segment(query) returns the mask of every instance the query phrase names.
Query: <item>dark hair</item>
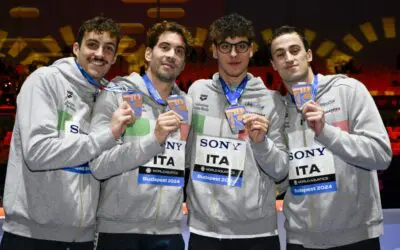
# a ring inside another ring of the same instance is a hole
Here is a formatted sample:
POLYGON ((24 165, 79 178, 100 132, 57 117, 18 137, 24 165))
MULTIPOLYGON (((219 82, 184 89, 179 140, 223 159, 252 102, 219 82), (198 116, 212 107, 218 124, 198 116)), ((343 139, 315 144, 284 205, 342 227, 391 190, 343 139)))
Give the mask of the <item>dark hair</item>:
POLYGON ((167 21, 164 20, 163 22, 157 23, 150 28, 147 33, 147 36, 146 47, 153 49, 154 47, 158 42, 159 38, 163 33, 167 32, 171 32, 179 34, 183 39, 185 44, 186 55, 190 55, 189 54, 191 50, 193 40, 191 35, 190 33, 186 28, 179 24, 175 22, 171 22, 167 21))
POLYGON ((229 37, 233 38, 236 37, 247 37, 249 40, 249 42, 253 42, 255 39, 255 33, 254 28, 252 22, 248 20, 242 16, 236 13, 233 13, 228 15, 221 17, 217 19, 210 25, 209 32, 209 37, 210 41, 216 44, 224 40, 229 37))
POLYGON ((290 34, 294 33, 298 34, 301 39, 303 44, 306 51, 309 49, 309 44, 302 31, 296 27, 284 25, 278 28, 277 28, 273 31, 272 38, 269 40, 268 45, 268 55, 271 60, 272 58, 272 48, 271 46, 273 41, 277 38, 281 36, 286 34, 290 34))
POLYGON ((80 46, 84 37, 86 33, 87 32, 91 32, 93 31, 97 33, 109 32, 111 38, 116 38, 117 41, 116 46, 118 47, 119 41, 120 43, 121 34, 120 29, 118 25, 113 19, 101 16, 98 16, 91 19, 85 21, 80 27, 78 31, 77 37, 77 41, 79 45, 80 46))

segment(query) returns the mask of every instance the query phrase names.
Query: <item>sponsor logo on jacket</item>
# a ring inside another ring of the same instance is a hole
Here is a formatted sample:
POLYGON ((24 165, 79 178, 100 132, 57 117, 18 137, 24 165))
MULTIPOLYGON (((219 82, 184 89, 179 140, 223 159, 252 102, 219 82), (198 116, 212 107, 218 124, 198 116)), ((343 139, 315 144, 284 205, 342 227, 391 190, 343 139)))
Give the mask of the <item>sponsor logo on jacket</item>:
POLYGON ((71 110, 75 112, 76 112, 76 110, 74 102, 73 102, 75 98, 74 97, 74 93, 72 91, 68 90, 67 91, 67 92, 64 98, 64 104, 66 108, 71 110))
POLYGON ((247 101, 242 104, 247 107, 258 108, 258 109, 263 110, 264 108, 264 106, 259 103, 255 102, 247 101))
POLYGON ((317 148, 311 149, 301 150, 294 152, 290 152, 289 155, 289 160, 293 160, 295 159, 299 160, 305 158, 320 156, 322 156, 324 155, 325 147, 321 147, 323 148, 317 148))
POLYGON ((335 99, 332 99, 330 100, 319 102, 320 107, 321 106, 325 106, 335 103, 335 99))
POLYGON ((209 110, 209 105, 201 103, 194 103, 193 108, 195 110, 201 111, 205 111, 208 112, 209 110))
POLYGON ((336 101, 335 99, 332 99, 328 100, 319 102, 319 105, 323 107, 324 107, 325 113, 325 114, 337 112, 341 110, 342 109, 338 106, 336 106, 332 107, 333 103, 334 105, 336 101))
POLYGON ((201 94, 199 99, 202 101, 205 101, 208 97, 209 96, 205 94, 201 94))
POLYGON ((325 113, 325 114, 337 112, 341 110, 341 108, 339 107, 334 107, 329 109, 328 109, 324 111, 325 113))
POLYGON ((212 139, 209 140, 209 139, 204 138, 200 140, 200 146, 202 147, 217 148, 222 149, 226 149, 233 148, 234 150, 238 150, 238 147, 243 144, 241 142, 237 143, 232 142, 228 141, 212 139))

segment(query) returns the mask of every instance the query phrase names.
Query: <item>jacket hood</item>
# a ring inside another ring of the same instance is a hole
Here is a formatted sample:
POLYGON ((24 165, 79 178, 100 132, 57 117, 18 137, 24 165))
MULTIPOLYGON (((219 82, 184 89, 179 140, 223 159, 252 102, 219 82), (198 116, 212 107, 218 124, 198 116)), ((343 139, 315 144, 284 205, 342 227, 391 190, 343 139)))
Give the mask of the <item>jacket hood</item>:
MULTIPOLYGON (((347 76, 339 74, 331 75, 327 75, 317 74, 318 84, 316 99, 317 100, 323 95, 330 90, 336 81, 346 78, 348 78, 347 76)), ((291 95, 288 93, 284 98, 284 100, 288 106, 295 106, 295 105, 292 100, 291 95)))
MULTIPOLYGON (((129 75, 130 76, 121 77, 117 77, 112 80, 113 83, 123 86, 127 87, 128 89, 140 92, 144 94, 145 98, 149 99, 152 102, 156 103, 156 102, 151 96, 142 77, 138 74, 134 72, 129 75)), ((172 88, 172 93, 175 94, 182 96, 186 96, 185 92, 184 92, 178 87, 176 83, 175 82, 172 88)))
POLYGON ((348 78, 347 76, 339 74, 333 75, 323 75, 319 74, 317 75, 318 79, 318 88, 316 98, 317 99, 321 96, 328 91, 329 91, 336 81, 346 78, 348 78))
POLYGON ((69 81, 75 89, 78 94, 85 98, 88 97, 93 98, 93 96, 99 92, 99 89, 89 83, 85 77, 82 74, 78 68, 74 57, 70 57, 66 58, 63 58, 56 61, 51 65, 49 66, 57 69, 65 78, 69 80, 69 81))

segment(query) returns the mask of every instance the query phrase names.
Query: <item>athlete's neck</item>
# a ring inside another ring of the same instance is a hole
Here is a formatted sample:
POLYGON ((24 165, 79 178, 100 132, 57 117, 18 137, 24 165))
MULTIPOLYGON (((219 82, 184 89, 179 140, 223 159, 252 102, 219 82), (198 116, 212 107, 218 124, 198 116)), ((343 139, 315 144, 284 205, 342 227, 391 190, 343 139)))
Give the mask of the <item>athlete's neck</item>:
POLYGON ((244 72, 238 76, 230 76, 221 70, 219 72, 220 77, 224 80, 227 85, 231 87, 235 87, 235 86, 239 85, 246 76, 247 75, 247 71, 244 72))
POLYGON ((162 99, 165 101, 171 93, 174 82, 166 82, 161 80, 157 77, 150 72, 152 71, 147 71, 146 73, 148 77, 151 81, 162 99))
POLYGON ((305 77, 297 81, 283 81, 286 88, 290 94, 293 94, 293 90, 292 89, 293 85, 294 85, 300 82, 312 83, 313 81, 314 75, 312 70, 310 66, 308 70, 308 71, 305 77))

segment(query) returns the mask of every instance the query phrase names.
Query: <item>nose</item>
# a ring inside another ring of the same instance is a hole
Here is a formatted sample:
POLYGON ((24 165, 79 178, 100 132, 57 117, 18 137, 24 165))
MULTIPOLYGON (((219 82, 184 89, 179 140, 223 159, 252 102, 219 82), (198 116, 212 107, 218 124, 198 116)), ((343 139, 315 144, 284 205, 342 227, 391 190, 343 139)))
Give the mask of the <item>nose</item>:
POLYGON ((176 54, 175 49, 171 48, 173 49, 169 49, 166 53, 165 51, 167 57, 171 58, 175 58, 176 54))
POLYGON ((286 55, 285 58, 287 62, 292 62, 294 58, 294 57, 289 51, 287 53, 286 51, 286 55))
POLYGON ((97 50, 95 50, 95 55, 98 57, 103 57, 104 55, 104 50, 102 46, 99 46, 97 50))
POLYGON ((231 56, 234 57, 237 55, 236 49, 235 46, 232 46, 230 53, 231 56))
POLYGON ((174 49, 170 49, 169 51, 165 52, 165 54, 164 54, 167 61, 171 63, 175 63, 175 61, 176 61, 178 57, 174 49))

